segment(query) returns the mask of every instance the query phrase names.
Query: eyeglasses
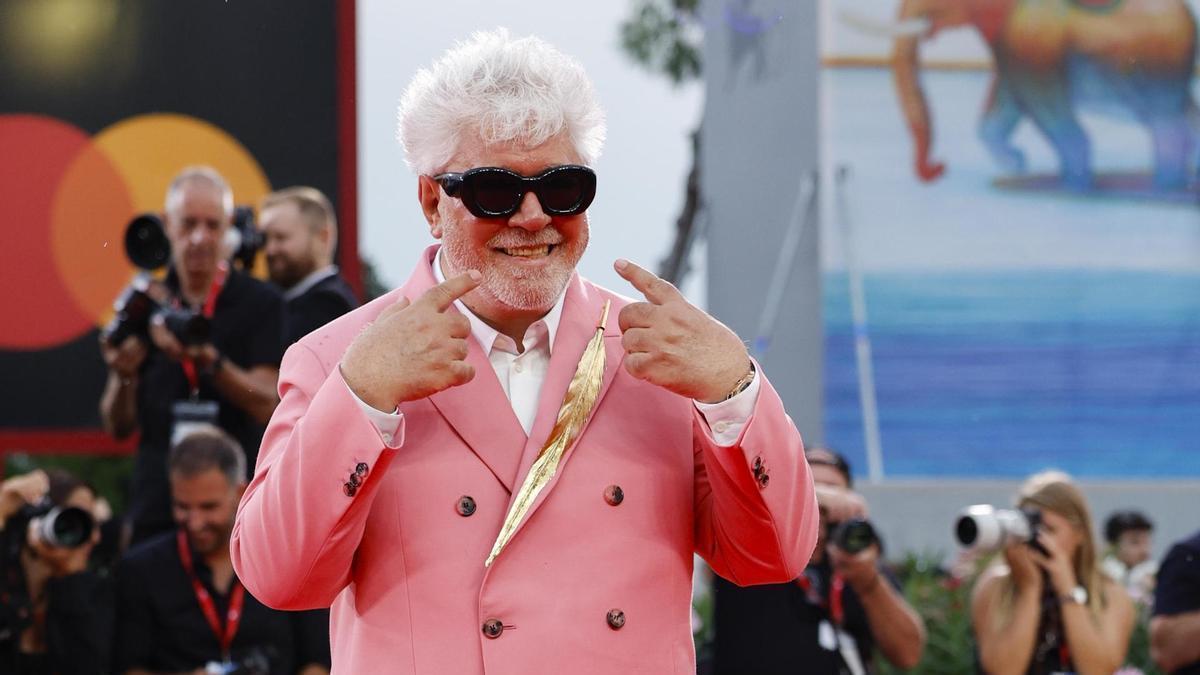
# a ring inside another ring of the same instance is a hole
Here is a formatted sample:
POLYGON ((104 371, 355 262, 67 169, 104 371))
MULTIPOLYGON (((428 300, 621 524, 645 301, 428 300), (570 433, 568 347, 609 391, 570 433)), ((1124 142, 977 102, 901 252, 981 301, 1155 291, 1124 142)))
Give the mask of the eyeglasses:
POLYGON ((517 212, 526 193, 534 192, 545 214, 564 216, 580 214, 588 208, 595 197, 596 175, 589 167, 575 165, 562 165, 550 168, 533 177, 526 177, 507 169, 495 167, 481 167, 458 173, 445 173, 433 176, 448 196, 459 198, 472 214, 480 218, 506 218, 517 212))

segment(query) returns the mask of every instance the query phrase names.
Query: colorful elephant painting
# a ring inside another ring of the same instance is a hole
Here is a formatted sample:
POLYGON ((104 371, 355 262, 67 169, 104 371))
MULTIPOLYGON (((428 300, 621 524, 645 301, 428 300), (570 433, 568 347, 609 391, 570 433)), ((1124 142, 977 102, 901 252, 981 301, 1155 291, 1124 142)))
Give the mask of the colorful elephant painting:
POLYGON ((1010 136, 1022 118, 1027 118, 1039 129, 1059 157, 1063 185, 1073 189, 1088 189, 1093 183, 1090 142, 1076 114, 1080 108, 1117 109, 1135 119, 1149 131, 1154 153, 1153 187, 1162 190, 1178 190, 1188 185, 1195 167, 1190 166, 1200 118, 1190 90, 1196 58, 1196 19, 1183 0, 902 0, 900 23, 921 27, 898 37, 894 46, 893 69, 896 89, 915 143, 915 172, 924 181, 937 179, 946 168, 931 157, 932 131, 929 108, 918 77, 918 43, 944 29, 973 25, 987 43, 994 59, 994 78, 979 128, 980 136, 994 158, 1007 171, 1018 173, 1025 171, 1025 155, 1011 144, 1010 136))

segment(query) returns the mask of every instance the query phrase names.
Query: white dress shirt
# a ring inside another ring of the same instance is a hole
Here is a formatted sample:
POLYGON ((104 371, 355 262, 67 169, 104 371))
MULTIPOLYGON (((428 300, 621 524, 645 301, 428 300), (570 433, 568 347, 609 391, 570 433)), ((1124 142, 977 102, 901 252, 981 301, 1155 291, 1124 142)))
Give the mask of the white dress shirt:
MULTIPOLYGON (((561 317, 566 289, 546 315, 528 327, 519 349, 512 338, 499 332, 481 320, 459 300, 455 300, 454 307, 470 321, 472 337, 486 352, 497 377, 525 433, 529 435, 535 419, 542 386, 548 369, 553 342, 561 317)), ((753 411, 757 400, 760 378, 756 375, 750 385, 741 393, 725 401, 710 404, 694 401, 707 423, 707 431, 714 442, 722 446, 733 446, 753 411)), ((378 410, 363 401, 351 391, 366 415, 377 429, 386 447, 396 449, 404 444, 404 417, 398 408, 390 413, 378 410)), ((440 248, 432 264, 432 272, 438 284, 445 281, 440 264, 441 252, 440 248)))

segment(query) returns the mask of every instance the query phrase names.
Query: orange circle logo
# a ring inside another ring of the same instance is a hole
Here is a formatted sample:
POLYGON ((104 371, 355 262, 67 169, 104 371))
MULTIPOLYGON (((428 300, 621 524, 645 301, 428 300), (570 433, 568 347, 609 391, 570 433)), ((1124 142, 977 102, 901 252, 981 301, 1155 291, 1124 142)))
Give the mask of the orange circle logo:
POLYGON ((5 204, 6 238, 0 249, 0 266, 6 278, 0 300, 0 350, 36 350, 50 348, 71 341, 109 320, 113 302, 134 272, 123 251, 124 227, 136 213, 161 210, 168 182, 183 167, 200 163, 214 167, 229 182, 238 203, 258 203, 271 189, 259 163, 235 138, 214 125, 183 114, 149 114, 129 118, 107 128, 90 138, 81 130, 54 118, 35 115, 0 115, 0 204, 5 204))

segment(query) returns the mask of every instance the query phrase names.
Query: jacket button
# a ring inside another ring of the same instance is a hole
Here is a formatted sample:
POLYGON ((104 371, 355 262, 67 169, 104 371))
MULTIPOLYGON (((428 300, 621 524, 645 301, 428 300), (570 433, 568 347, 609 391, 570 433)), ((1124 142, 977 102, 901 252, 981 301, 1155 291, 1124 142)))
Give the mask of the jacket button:
POLYGON ((623 489, 618 485, 613 484, 607 487, 604 492, 604 499, 609 505, 616 506, 622 503, 624 498, 623 489))
POLYGON ((464 495, 457 501, 456 510, 459 515, 464 517, 468 517, 474 514, 476 510, 476 502, 470 495, 464 495))
POLYGON ((757 476, 762 472, 763 468, 763 464, 762 460, 760 456, 756 456, 753 461, 752 467, 753 473, 757 476))
POLYGON ((353 485, 356 488, 362 485, 362 480, 358 473, 351 473, 348 477, 348 483, 353 485))
POLYGON ((501 621, 495 618, 484 621, 482 628, 483 634, 490 639, 496 639, 502 634, 504 627, 501 621))
POLYGON ((625 614, 621 609, 612 609, 607 612, 606 619, 609 627, 614 630, 620 630, 625 624, 626 619, 625 614))
POLYGON ((360 477, 365 477, 369 471, 369 467, 367 463, 363 462, 358 462, 355 468, 355 473, 360 477))
POLYGON ((348 482, 344 484, 344 491, 347 497, 354 497, 357 491, 357 487, 352 483, 348 482))
POLYGON ((758 475, 758 483, 761 488, 766 488, 769 483, 769 474, 763 472, 758 475))

